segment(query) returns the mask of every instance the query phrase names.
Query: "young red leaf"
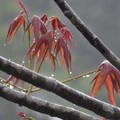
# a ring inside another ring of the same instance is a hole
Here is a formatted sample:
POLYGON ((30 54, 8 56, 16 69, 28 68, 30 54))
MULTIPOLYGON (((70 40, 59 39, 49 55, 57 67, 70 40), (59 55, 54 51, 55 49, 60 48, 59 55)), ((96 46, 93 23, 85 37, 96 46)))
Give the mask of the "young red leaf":
POLYGON ((71 70, 71 55, 70 50, 68 46, 68 44, 61 36, 60 39, 59 37, 55 46, 56 57, 60 51, 62 64, 63 66, 64 62, 65 61, 67 68, 68 72, 72 71, 71 70))
POLYGON ((54 30, 55 30, 58 28, 60 29, 67 26, 63 24, 58 17, 52 17, 52 22, 51 20, 53 29, 54 30))
POLYGON ((47 55, 48 50, 50 54, 52 49, 53 37, 54 37, 52 32, 54 31, 50 31, 48 32, 38 39, 38 43, 36 45, 35 42, 33 44, 30 49, 27 53, 25 57, 29 54, 31 54, 31 58, 32 56, 31 60, 33 60, 35 57, 36 56, 38 55, 38 58, 37 63, 38 61, 39 60, 44 56, 44 60, 46 57, 47 56, 43 54, 45 54, 45 51, 47 55))
POLYGON ((21 0, 18 0, 18 2, 20 6, 23 10, 25 12, 27 12, 27 10, 25 6, 21 0))
POLYGON ((72 41, 73 39, 72 35, 70 31, 67 27, 62 27, 60 30, 62 34, 63 39, 67 42, 70 42, 71 46, 72 45, 72 41))
POLYGON ((29 50, 25 56, 25 57, 29 55, 31 56, 31 62, 36 56, 37 58, 37 60, 35 64, 37 64, 41 59, 42 61, 46 60, 47 57, 49 57, 55 69, 56 66, 57 58, 57 56, 60 51, 61 61, 62 65, 66 64, 68 72, 69 71, 71 70, 71 55, 69 47, 69 42, 71 46, 72 44, 72 40, 73 38, 69 29, 66 28, 64 24, 60 21, 58 17, 52 17, 52 20, 48 20, 48 19, 47 15, 44 15, 41 19, 37 16, 35 15, 32 19, 30 23, 28 25, 25 31, 26 32, 28 30, 32 31, 34 34, 34 41, 32 45, 29 50), (45 24, 47 21, 50 22, 52 22, 52 25, 53 29, 49 31, 47 31, 48 23, 47 25, 45 24), (58 36, 55 30, 58 28, 58 30, 57 32, 60 32, 61 38, 59 35, 58 36))
POLYGON ((17 85, 19 81, 21 81, 21 87, 24 88, 24 81, 23 80, 21 80, 11 75, 8 78, 5 83, 9 83, 10 81, 14 81, 14 85, 17 85), (14 80, 15 80, 15 81, 14 80))
POLYGON ((102 75, 103 75, 102 71, 99 73, 98 74, 93 80, 95 80, 94 86, 93 86, 91 94, 92 97, 95 97, 98 92, 101 88, 102 84, 102 75))
POLYGON ((29 30, 34 33, 35 43, 36 45, 38 43, 40 36, 40 34, 45 34, 47 31, 46 25, 44 23, 38 16, 34 15, 31 21, 28 25, 25 31, 25 32, 29 30))
POLYGON ((106 89, 107 87, 108 95, 110 100, 113 105, 116 105, 115 95, 114 94, 114 87, 111 76, 109 75, 107 75, 105 83, 106 89))
POLYGON ((48 18, 47 14, 44 14, 41 18, 41 19, 45 24, 48 20, 48 18))
POLYGON ((92 82, 96 81, 95 82, 94 85, 92 89, 91 96, 95 97, 97 93, 100 89, 102 86, 103 85, 105 85, 108 92, 109 99, 112 104, 115 105, 116 105, 115 97, 114 93, 116 92, 119 96, 120 92, 120 71, 116 68, 109 62, 106 60, 104 61, 103 61, 101 65, 99 67, 97 71, 99 72, 97 76, 96 75, 92 82))
POLYGON ((10 75, 7 80, 6 83, 8 83, 14 79, 14 76, 10 75))
POLYGON ((35 15, 32 19, 31 23, 33 28, 34 35, 35 39, 35 42, 38 43, 40 35, 40 21, 39 17, 35 15))
POLYGON ((25 23, 25 19, 22 11, 12 22, 9 27, 6 39, 6 41, 9 37, 10 44, 12 42, 13 38, 15 35, 15 34, 21 25, 25 23))

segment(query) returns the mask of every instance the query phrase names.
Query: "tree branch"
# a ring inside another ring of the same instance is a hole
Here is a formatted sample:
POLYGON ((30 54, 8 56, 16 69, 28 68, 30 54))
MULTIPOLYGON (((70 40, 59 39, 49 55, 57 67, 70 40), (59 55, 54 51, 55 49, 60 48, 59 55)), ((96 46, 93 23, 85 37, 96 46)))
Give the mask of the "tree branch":
POLYGON ((2 57, 0 57, 0 70, 1 70, 16 77, 25 81, 29 83, 34 85, 35 86, 46 90, 50 92, 52 92, 61 97, 72 103, 85 108, 92 111, 97 114, 99 115, 107 118, 110 119, 120 120, 120 109, 116 107, 101 101, 91 97, 70 87, 58 81, 53 78, 45 76, 42 75, 34 72, 20 65, 10 61, 2 57))
POLYGON ((71 22, 83 35, 91 44, 92 45, 108 60, 109 61, 117 68, 120 70, 120 59, 105 45, 100 39, 100 38, 95 35, 84 23, 77 15, 73 10, 68 4, 65 0, 55 0, 53 1, 57 4, 64 14, 71 22))
POLYGON ((61 118, 65 120, 73 120, 75 118, 77 120, 98 120, 98 119, 85 113, 81 112, 78 111, 72 108, 63 106, 61 105, 59 105, 45 101, 46 100, 39 99, 35 97, 28 95, 25 94, 21 92, 11 89, 8 87, 0 84, 0 96, 8 100, 18 104, 29 108, 35 111, 36 111, 47 114, 53 117, 57 117, 61 118))

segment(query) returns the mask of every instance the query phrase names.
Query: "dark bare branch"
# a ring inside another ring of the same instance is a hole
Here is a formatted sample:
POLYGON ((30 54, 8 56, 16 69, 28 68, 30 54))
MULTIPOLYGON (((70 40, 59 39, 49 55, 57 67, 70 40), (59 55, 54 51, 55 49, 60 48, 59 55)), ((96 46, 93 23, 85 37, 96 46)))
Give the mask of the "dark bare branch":
POLYGON ((105 117, 109 119, 113 119, 118 120, 120 119, 120 108, 118 108, 106 103, 91 97, 68 86, 58 81, 53 78, 45 76, 42 75, 34 72, 20 65, 10 61, 2 57, 0 57, 0 70, 1 70, 16 77, 25 81, 29 83, 34 85, 35 86, 46 90, 50 92, 52 92, 61 97, 72 103, 76 104, 77 105, 85 108, 92 111, 97 114, 101 116, 105 117))
POLYGON ((78 111, 72 108, 63 106, 61 105, 56 104, 48 102, 48 101, 43 100, 39 98, 39 99, 35 97, 28 95, 25 94, 19 91, 14 90, 6 86, 0 84, 0 96, 8 100, 23 106, 28 107, 28 108, 41 113, 47 114, 53 117, 57 117, 67 120, 73 120, 75 117, 75 120, 98 120, 98 119, 85 113, 81 112, 78 111))

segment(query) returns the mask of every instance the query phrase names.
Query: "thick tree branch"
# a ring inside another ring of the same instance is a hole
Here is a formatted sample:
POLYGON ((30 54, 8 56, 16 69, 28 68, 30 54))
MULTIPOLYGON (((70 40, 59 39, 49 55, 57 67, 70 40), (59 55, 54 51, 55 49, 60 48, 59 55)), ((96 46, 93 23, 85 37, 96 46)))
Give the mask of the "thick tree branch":
POLYGON ((105 44, 100 40, 101 39, 97 37, 84 23, 77 15, 73 10, 68 4, 65 0, 55 0, 53 1, 57 4, 64 14, 71 22, 83 35, 99 52, 109 61, 117 68, 120 70, 120 60, 105 44))
POLYGON ((105 103, 101 101, 86 95, 85 94, 75 90, 76 89, 71 88, 68 86, 58 81, 53 78, 44 76, 40 74, 34 72, 20 65, 10 61, 2 57, 0 57, 0 70, 1 70, 16 77, 25 81, 29 83, 34 85, 35 86, 46 90, 50 92, 52 92, 61 97, 77 105, 85 108, 92 111, 97 114, 101 116, 105 117, 109 119, 120 120, 120 109, 116 107, 112 106, 109 104, 105 103))
POLYGON ((47 114, 54 117, 58 117, 63 119, 66 120, 74 120, 72 119, 79 120, 98 120, 98 119, 87 114, 82 112, 80 112, 72 108, 67 107, 60 105, 59 105, 45 101, 46 100, 39 99, 35 97, 28 95, 25 94, 21 92, 11 89, 8 87, 0 84, 0 96, 8 100, 18 104, 29 108, 35 111, 39 111, 38 112, 47 114))

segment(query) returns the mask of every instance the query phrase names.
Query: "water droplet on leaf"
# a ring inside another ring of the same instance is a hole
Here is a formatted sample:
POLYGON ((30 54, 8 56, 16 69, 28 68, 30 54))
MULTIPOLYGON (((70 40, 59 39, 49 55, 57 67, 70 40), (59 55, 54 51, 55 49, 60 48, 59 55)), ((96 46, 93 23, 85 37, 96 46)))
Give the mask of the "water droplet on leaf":
POLYGON ((57 39, 53 40, 56 42, 57 42, 57 39))
POLYGON ((56 37, 53 38, 56 39, 56 37))

